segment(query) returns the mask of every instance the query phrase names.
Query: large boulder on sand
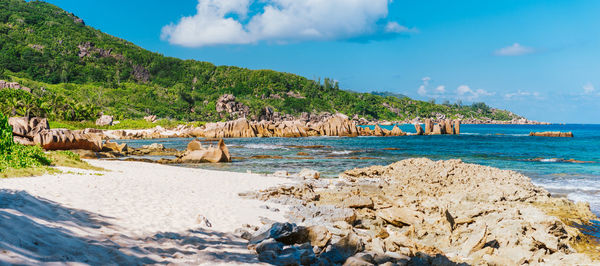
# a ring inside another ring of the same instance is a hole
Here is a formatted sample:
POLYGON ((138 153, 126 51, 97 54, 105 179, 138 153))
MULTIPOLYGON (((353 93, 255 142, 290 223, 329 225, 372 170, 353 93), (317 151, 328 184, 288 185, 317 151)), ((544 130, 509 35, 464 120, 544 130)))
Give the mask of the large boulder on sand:
POLYGON ((49 130, 49 124, 46 118, 36 117, 11 117, 7 120, 13 129, 13 135, 16 136, 23 137, 27 138, 31 140, 33 136, 44 130, 49 130))
POLYGON ((77 149, 97 151, 101 151, 103 146, 101 135, 93 134, 87 134, 76 131, 61 129, 54 129, 50 130, 45 130, 34 136, 33 141, 36 144, 47 150, 72 150, 77 149))

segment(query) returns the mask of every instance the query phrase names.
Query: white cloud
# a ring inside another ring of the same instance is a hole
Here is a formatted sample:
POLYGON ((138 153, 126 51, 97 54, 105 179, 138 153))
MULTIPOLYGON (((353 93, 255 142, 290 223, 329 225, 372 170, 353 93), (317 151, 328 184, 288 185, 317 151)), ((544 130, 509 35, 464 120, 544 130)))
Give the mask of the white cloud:
POLYGON ((441 85, 437 87, 436 87, 435 91, 439 93, 445 93, 445 86, 441 85))
POLYGON ((430 77, 423 77, 422 79, 422 83, 419 87, 417 91, 418 94, 422 96, 426 96, 428 94, 427 89, 428 86, 431 79, 430 77))
POLYGON ((470 86, 464 85, 460 85, 457 89, 456 91, 458 96, 457 98, 461 98, 465 97, 467 100, 471 101, 476 100, 482 97, 495 95, 495 93, 486 91, 487 90, 480 89, 474 90, 469 87, 470 86))
POLYGON ((384 29, 378 28, 378 22, 386 18, 388 14, 388 6, 393 0, 242 0, 198 0, 197 11, 195 15, 181 18, 179 22, 163 27, 161 37, 173 44, 191 47, 225 44, 242 44, 255 43, 261 41, 272 41, 280 43, 294 41, 317 40, 333 40, 357 37, 376 33, 379 29, 389 33, 399 33, 413 30, 394 22, 388 22, 384 29), (252 14, 250 10, 260 10, 252 14))
POLYGON ((587 83, 583 86, 584 94, 588 94, 586 95, 593 94, 595 92, 595 88, 593 84, 588 82, 589 83, 587 83))
POLYGON ((520 91, 515 92, 507 93, 503 96, 506 100, 510 100, 520 98, 530 97, 539 98, 537 99, 541 98, 541 94, 538 92, 533 92, 518 90, 520 91))
POLYGON ((460 85, 457 89, 458 96, 459 95, 463 95, 467 93, 472 92, 471 88, 469 86, 465 85, 460 85))
POLYGON ((215 0, 200 0, 196 8, 197 14, 190 17, 184 17, 176 24, 172 24, 165 26, 162 30, 161 38, 168 39, 170 43, 186 46, 195 46, 212 45, 224 43, 246 44, 253 42, 251 36, 247 33, 239 22, 232 18, 225 18, 226 15, 234 14, 242 16, 246 15, 249 5, 249 0, 227 0, 223 1, 215 0))
POLYGON ((513 45, 501 48, 495 51, 495 55, 502 56, 516 56, 534 53, 535 51, 533 48, 524 46, 518 43, 514 43, 513 45))
POLYGON ((392 21, 391 21, 387 23, 385 27, 385 31, 391 33, 398 33, 413 32, 417 32, 417 29, 413 28, 409 28, 396 22, 392 21))

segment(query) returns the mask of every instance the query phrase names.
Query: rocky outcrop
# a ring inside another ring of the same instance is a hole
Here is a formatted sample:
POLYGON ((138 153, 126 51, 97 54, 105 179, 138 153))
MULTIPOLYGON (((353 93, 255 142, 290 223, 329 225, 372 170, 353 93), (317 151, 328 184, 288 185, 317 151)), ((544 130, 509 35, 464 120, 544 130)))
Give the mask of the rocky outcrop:
POLYGON ((462 120, 463 124, 503 124, 524 125, 549 125, 552 123, 545 122, 541 122, 537 121, 529 120, 525 118, 515 118, 511 120, 504 121, 494 120, 490 118, 484 118, 486 117, 482 118, 463 118, 462 120))
POLYGON ((209 123, 205 126, 204 130, 197 132, 199 137, 216 138, 240 138, 263 137, 302 137, 322 135, 323 136, 343 136, 354 137, 359 135, 358 127, 344 115, 338 114, 325 121, 317 123, 305 122, 299 120, 289 121, 284 121, 277 123, 263 121, 259 122, 249 122, 246 118, 242 118, 232 121, 227 122, 209 123))
POLYGON ((416 265, 453 265, 463 263, 470 265, 520 265, 524 264, 569 265, 593 265, 599 262, 591 260, 598 256, 596 247, 582 248, 593 244, 572 224, 588 224, 590 220, 598 220, 587 204, 571 202, 567 199, 553 197, 545 190, 532 184, 530 179, 516 172, 464 163, 459 160, 437 161, 422 158, 405 160, 386 166, 377 166, 346 171, 335 181, 310 180, 292 186, 287 185, 241 195, 247 197, 291 205, 288 214, 289 223, 268 225, 248 231, 249 247, 256 250, 261 261, 278 264, 324 264, 367 265, 389 263, 416 265), (307 232, 313 225, 322 227, 313 232, 310 241, 307 232))
POLYGON ((148 82, 150 78, 150 74, 149 70, 142 66, 141 65, 133 64, 133 69, 132 74, 133 78, 137 80, 139 82, 146 83, 148 82))
POLYGON ((574 137, 573 133, 571 132, 530 132, 529 136, 548 137, 574 137))
POLYGON ((81 58, 97 56, 104 58, 110 57, 114 58, 118 60, 123 60, 124 58, 121 54, 117 54, 112 52, 112 49, 105 49, 96 47, 94 43, 90 42, 84 42, 82 43, 81 43, 77 46, 79 50, 78 56, 81 58))
POLYGON ((31 89, 27 87, 23 86, 16 82, 9 82, 2 80, 0 80, 0 89, 8 88, 13 89, 23 90, 27 92, 31 92, 31 89))
POLYGON ((229 117, 247 117, 250 111, 249 107, 243 104, 236 101, 236 97, 231 94, 224 94, 217 100, 216 105, 216 111, 219 113, 225 113, 229 115, 229 117))
MULTIPOLYGON (((359 136, 402 136, 415 134, 403 132, 398 124, 386 123, 393 126, 391 130, 383 128, 378 124, 374 125, 374 130, 367 127, 358 126, 358 122, 342 114, 334 114, 310 115, 305 113, 300 119, 273 121, 252 121, 246 118, 241 118, 226 122, 209 123, 200 127, 193 127, 181 125, 176 128, 168 129, 157 126, 151 129, 133 130, 108 130, 100 131, 105 139, 143 139, 166 138, 194 138, 198 137, 211 138, 242 138, 265 137, 296 137, 329 136, 354 137, 359 136)), ((460 120, 448 121, 435 125, 430 119, 426 125, 426 129, 424 133, 420 124, 415 124, 416 134, 453 134, 460 131, 460 120), (433 131, 434 126, 440 127, 433 131)))
POLYGON ((108 115, 102 115, 96 120, 95 124, 98 126, 109 126, 113 125, 113 117, 108 115))
POLYGON ((426 129, 424 135, 437 135, 448 134, 446 135, 460 134, 460 128, 461 120, 455 120, 445 119, 440 121, 440 123, 435 123, 430 119, 425 119, 425 125, 426 129))

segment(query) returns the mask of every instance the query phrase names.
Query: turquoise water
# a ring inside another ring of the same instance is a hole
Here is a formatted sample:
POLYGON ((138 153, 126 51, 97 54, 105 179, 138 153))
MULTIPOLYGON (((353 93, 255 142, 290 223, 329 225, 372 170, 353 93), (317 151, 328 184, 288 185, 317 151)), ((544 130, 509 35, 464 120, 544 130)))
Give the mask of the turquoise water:
MULTIPOLYGON (((590 202, 592 209, 596 214, 600 214, 600 125, 461 125, 461 135, 429 136, 375 137, 342 138, 338 137, 280 138, 228 139, 226 141, 234 160, 231 164, 203 164, 186 166, 210 169, 245 172, 249 170, 256 173, 271 173, 281 169, 296 173, 304 168, 316 169, 326 176, 335 177, 343 170, 374 165, 386 165, 403 159, 417 157, 426 157, 436 160, 459 158, 466 162, 479 164, 518 171, 532 178, 533 182, 544 187, 553 193, 565 195, 573 200, 590 202), (528 137, 530 131, 573 131, 575 138, 562 138, 528 137), (283 159, 249 159, 255 155, 283 156, 283 159), (569 159, 587 162, 583 163, 565 162, 569 159), (290 147, 293 146, 312 146, 321 145, 326 147, 290 147), (297 155, 300 151, 309 155, 297 155)), ((168 148, 184 149, 190 139, 160 139, 158 140, 136 140, 120 141, 135 147, 156 142, 164 144, 168 148)), ((413 125, 402 125, 401 129, 407 132, 414 132, 413 125)))

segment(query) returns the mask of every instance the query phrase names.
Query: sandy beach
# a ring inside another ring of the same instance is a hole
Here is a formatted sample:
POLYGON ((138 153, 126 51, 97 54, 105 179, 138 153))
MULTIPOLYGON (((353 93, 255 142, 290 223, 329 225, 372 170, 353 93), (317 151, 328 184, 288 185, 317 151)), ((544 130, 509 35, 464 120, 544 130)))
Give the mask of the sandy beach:
POLYGON ((253 252, 248 250, 245 241, 234 236, 231 232, 245 224, 260 225, 261 217, 281 222, 286 209, 282 206, 239 197, 238 193, 265 188, 290 182, 288 179, 250 174, 203 170, 135 162, 104 161, 93 160, 89 163, 109 170, 100 172, 62 168, 64 174, 24 178, 0 179, 0 243, 0 260, 6 263, 18 263, 35 264, 51 262, 70 262, 90 264, 117 263, 122 264, 171 263, 196 264, 254 264, 259 262, 253 252))

